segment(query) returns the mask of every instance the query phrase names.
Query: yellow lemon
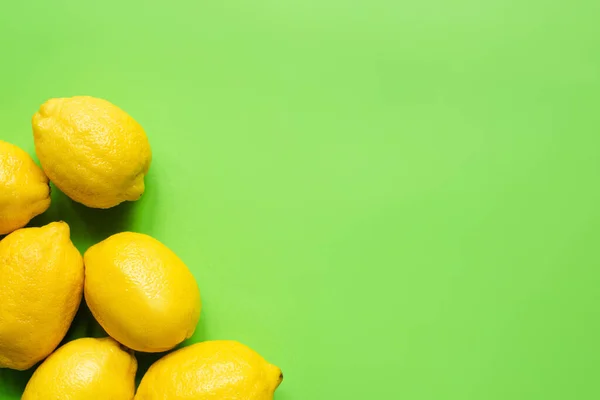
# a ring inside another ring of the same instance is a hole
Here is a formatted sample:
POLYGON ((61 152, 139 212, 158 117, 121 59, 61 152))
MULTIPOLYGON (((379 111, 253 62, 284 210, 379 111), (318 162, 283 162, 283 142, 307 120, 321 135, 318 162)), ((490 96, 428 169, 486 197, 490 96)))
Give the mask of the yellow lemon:
POLYGON ((260 355, 246 346, 234 341, 207 341, 183 348, 164 357, 152 365, 141 381, 135 400, 160 400, 164 399, 207 400, 219 399, 236 400, 271 400, 283 377, 279 368, 266 362, 260 355))
POLYGON ((43 362, 30 379, 22 396, 22 400, 93 400, 97 399, 124 400, 131 400, 134 396, 137 362, 134 356, 127 351, 121 348, 119 344, 110 338, 97 339, 91 338, 83 338, 68 343, 61 347, 43 362))
POLYGON ((32 120, 35 148, 43 169, 46 174, 55 185, 73 200, 93 208, 109 208, 126 201, 134 201, 140 198, 145 189, 144 178, 148 171, 151 161, 151 150, 145 131, 133 118, 116 106, 105 100, 84 96, 80 97, 52 99, 43 104, 32 120))
POLYGON ((171 349, 192 335, 199 319, 201 307, 200 293, 194 277, 185 264, 169 249, 157 240, 144 234, 126 232, 114 235, 90 248, 84 255, 85 273, 85 281, 84 292, 87 303, 93 315, 110 336, 126 346, 137 351, 150 352, 161 352, 171 349))
POLYGON ((68 224, 62 222, 55 222, 40 228, 26 228, 15 231, 0 241, 0 368, 27 369, 46 357, 56 348, 65 335, 80 304, 83 287, 84 275, 82 257, 70 240, 68 224))
POLYGON ((0 235, 6 234, 23 227, 34 217, 46 211, 50 205, 50 190, 47 177, 26 152, 16 146, 0 140, 0 235))

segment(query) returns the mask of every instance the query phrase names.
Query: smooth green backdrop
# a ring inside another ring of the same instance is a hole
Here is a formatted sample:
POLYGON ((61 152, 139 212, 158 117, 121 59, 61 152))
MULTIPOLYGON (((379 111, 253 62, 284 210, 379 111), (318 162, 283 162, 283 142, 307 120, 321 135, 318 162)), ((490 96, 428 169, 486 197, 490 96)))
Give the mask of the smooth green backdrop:
MULTIPOLYGON (((275 400, 386 399, 429 400, 588 400, 600 398, 600 3, 596 0, 519 1, 503 0, 354 0, 94 1, 57 0, 4 3, 0 9, 0 137, 33 153, 30 117, 47 98, 83 94, 106 98, 125 109, 146 128, 155 156, 142 200, 103 212, 76 205, 55 189, 51 209, 32 225, 63 219, 71 225, 74 243, 82 250, 116 232, 130 230, 151 234, 169 246, 189 265, 199 282, 204 302, 202 319, 192 341, 221 338, 241 340, 284 369, 285 379, 275 400)), ((0 372, 0 400, 18 399, 30 373, 0 372)), ((68 337, 102 334, 84 307, 68 337)), ((142 370, 156 357, 140 355, 142 370)))

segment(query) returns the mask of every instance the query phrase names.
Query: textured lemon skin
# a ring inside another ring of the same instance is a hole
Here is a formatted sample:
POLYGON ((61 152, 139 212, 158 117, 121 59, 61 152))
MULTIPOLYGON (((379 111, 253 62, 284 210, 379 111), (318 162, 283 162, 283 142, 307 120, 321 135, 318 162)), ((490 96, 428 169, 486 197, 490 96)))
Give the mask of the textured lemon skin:
POLYGON ((61 347, 43 362, 33 375, 27 385, 21 400, 93 400, 97 399, 124 400, 131 400, 134 396, 137 362, 134 356, 122 349, 118 343, 109 338, 98 339, 90 338, 83 338, 68 343, 61 347))
POLYGON ((143 378, 134 400, 163 400, 168 399, 191 400, 213 400, 217 399, 238 400, 271 400, 276 389, 284 378, 279 368, 266 362, 259 354, 246 346, 234 341, 207 341, 183 348, 164 357, 151 366, 143 378))
POLYGON ((148 171, 151 161, 151 148, 144 130, 133 118, 116 106, 105 100, 83 96, 78 97, 52 99, 44 103, 33 117, 32 122, 36 152, 45 173, 56 186, 73 200, 93 208, 109 208, 126 201, 134 201, 140 198, 145 189, 144 178, 148 171))
POLYGON ((200 293, 194 277, 185 264, 169 249, 159 241, 147 235, 137 233, 125 232, 114 235, 90 248, 84 255, 85 273, 85 281, 84 292, 87 303, 93 315, 110 336, 133 350, 147 352, 161 352, 171 349, 192 335, 200 317, 201 305, 200 293))
POLYGON ((34 217, 46 211, 50 205, 50 190, 47 177, 26 152, 14 145, 0 140, 0 235, 6 234, 23 227, 34 217))
POLYGON ((26 228, 18 230, 5 237, 0 243, 0 368, 7 368, 25 370, 46 357, 57 347, 65 335, 78 309, 82 295, 84 275, 82 257, 70 240, 68 224, 62 222, 55 222, 40 228, 26 228))

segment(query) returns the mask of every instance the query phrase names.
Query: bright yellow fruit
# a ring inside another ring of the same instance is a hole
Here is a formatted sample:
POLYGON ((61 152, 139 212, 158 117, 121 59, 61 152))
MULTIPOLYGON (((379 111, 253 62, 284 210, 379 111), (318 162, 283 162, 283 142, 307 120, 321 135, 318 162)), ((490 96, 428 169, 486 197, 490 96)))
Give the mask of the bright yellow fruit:
POLYGON ((23 227, 34 217, 46 211, 50 205, 50 190, 47 177, 26 152, 11 144, 0 140, 0 235, 6 234, 23 227))
POLYGON ((0 241, 0 368, 7 368, 25 370, 46 357, 56 348, 65 335, 80 304, 83 287, 84 274, 82 257, 70 240, 68 224, 61 222, 55 222, 40 228, 26 228, 15 231, 0 241))
POLYGON ((36 151, 44 171, 53 183, 68 196, 75 201, 93 208, 109 208, 126 201, 134 201, 140 198, 144 191, 144 178, 148 171, 151 161, 151 150, 145 131, 133 118, 116 106, 105 100, 89 97, 74 97, 52 99, 43 104, 32 120, 36 151))
POLYGON ((157 240, 143 234, 126 232, 114 235, 90 248, 84 255, 85 273, 85 283, 84 292, 87 303, 93 315, 108 334, 124 345, 137 351, 150 352, 161 352, 171 349, 192 335, 199 320, 201 305, 200 293, 194 277, 185 264, 169 249, 157 240))
POLYGON ((61 347, 43 362, 33 375, 27 385, 21 400, 110 400, 131 400, 134 396, 137 362, 134 356, 127 351, 121 348, 119 344, 110 338, 97 339, 91 338, 83 338, 68 343, 61 347))
POLYGON ((266 362, 261 356, 246 346, 234 341, 207 341, 183 348, 164 357, 151 366, 140 384, 135 400, 158 400, 169 399, 192 400, 213 400, 217 399, 238 400, 271 400, 275 391, 284 377, 279 368, 266 362))

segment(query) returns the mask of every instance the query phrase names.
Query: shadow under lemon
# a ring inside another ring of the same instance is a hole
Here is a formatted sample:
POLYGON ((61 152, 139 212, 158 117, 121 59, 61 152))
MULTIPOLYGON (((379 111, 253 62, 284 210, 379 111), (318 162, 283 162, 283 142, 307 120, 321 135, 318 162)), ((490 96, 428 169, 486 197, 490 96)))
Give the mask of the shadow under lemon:
POLYGON ((0 398, 16 398, 20 398, 31 376, 39 364, 26 371, 17 371, 9 369, 0 369, 0 398))
POLYGON ((57 221, 64 221, 69 225, 71 232, 71 239, 82 254, 91 246, 117 233, 130 230, 135 208, 139 202, 125 202, 115 207, 108 209, 93 209, 73 201, 51 183, 51 204, 49 209, 44 213, 34 218, 28 225, 38 227, 57 221))

